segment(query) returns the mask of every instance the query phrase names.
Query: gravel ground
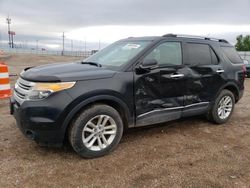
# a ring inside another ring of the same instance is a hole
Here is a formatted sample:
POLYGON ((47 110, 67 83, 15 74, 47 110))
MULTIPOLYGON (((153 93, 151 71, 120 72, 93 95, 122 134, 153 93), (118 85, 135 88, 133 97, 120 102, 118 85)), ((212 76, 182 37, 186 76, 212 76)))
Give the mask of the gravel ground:
MULTIPOLYGON (((234 113, 230 121, 223 125, 215 125, 208 122, 202 117, 194 117, 166 123, 160 125, 130 130, 125 133, 118 148, 112 154, 97 159, 87 160, 80 158, 68 145, 61 148, 46 148, 40 147, 35 143, 25 138, 17 128, 13 117, 9 115, 8 102, 7 100, 0 101, 0 187, 119 187, 230 187, 250 187, 250 80, 246 80, 245 84, 246 88, 244 96, 236 106, 234 113)), ((17 55, 5 58, 12 75, 19 72, 25 67, 54 62, 68 61, 79 58, 38 56, 30 55, 17 55)), ((12 83, 16 79, 12 78, 12 83)))

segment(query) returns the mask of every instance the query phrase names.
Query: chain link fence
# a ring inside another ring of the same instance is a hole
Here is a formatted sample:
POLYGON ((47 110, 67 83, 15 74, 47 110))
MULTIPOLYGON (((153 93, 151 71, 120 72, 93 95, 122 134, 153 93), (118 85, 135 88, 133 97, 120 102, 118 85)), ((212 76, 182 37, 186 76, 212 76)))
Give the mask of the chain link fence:
POLYGON ((239 52, 238 52, 242 59, 245 59, 249 61, 250 63, 250 51, 241 51, 239 52))
POLYGON ((4 48, 6 49, 0 48, 0 53, 2 54, 6 53, 21 54, 29 54, 46 55, 60 55, 69 56, 84 57, 88 57, 97 51, 62 51, 44 50, 29 49, 13 48, 4 48))
MULTIPOLYGON (((0 48, 0 55, 5 53, 22 54, 29 54, 46 55, 59 55, 69 56, 82 57, 88 57, 93 54, 97 52, 97 50, 87 51, 67 51, 61 52, 63 51, 44 50, 28 49, 12 48, 8 48, 6 49, 0 48)), ((238 52, 242 59, 245 59, 249 61, 250 63, 250 51, 240 51, 238 52)))

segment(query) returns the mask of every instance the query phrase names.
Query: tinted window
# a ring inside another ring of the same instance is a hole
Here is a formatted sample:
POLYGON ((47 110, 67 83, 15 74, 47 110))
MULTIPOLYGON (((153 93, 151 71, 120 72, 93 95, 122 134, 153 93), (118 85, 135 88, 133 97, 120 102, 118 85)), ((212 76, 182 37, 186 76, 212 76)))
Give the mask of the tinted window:
POLYGON ((214 51, 210 48, 210 51, 212 60, 212 64, 218 64, 219 62, 218 58, 214 51))
POLYGON ((242 59, 241 58, 238 54, 234 47, 221 47, 224 53, 232 63, 237 63, 235 64, 239 63, 242 63, 242 59))
MULTIPOLYGON (((207 65, 212 64, 212 55, 211 51, 212 51, 209 46, 210 45, 204 44, 188 43, 187 46, 187 64, 192 65, 207 65)), ((215 53, 214 55, 216 56, 215 53)))
POLYGON ((162 44, 161 44, 158 46, 150 53, 144 58, 149 59, 156 59, 160 66, 161 65, 181 65, 182 63, 182 57, 181 44, 178 42, 166 42, 162 44))

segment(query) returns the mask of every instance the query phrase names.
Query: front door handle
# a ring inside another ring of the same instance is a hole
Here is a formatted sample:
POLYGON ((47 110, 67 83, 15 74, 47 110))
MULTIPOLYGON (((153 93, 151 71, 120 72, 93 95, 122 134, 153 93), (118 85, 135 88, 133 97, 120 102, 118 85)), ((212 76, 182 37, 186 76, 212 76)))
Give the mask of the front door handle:
POLYGON ((215 72, 219 73, 223 73, 226 72, 222 69, 219 69, 215 72))
POLYGON ((171 73, 170 78, 179 78, 184 77, 184 74, 172 74, 171 73))

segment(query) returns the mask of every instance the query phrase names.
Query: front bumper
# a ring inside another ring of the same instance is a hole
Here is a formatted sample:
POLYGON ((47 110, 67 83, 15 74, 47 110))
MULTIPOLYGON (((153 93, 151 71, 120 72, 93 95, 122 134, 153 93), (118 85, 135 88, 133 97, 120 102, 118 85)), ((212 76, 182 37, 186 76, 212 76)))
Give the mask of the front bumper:
POLYGON ((25 136, 30 139, 36 141, 39 145, 44 146, 54 146, 58 147, 62 146, 65 134, 65 130, 62 126, 65 117, 67 112, 67 105, 71 102, 71 98, 65 92, 56 96, 56 100, 52 98, 39 101, 26 101, 20 105, 16 102, 14 98, 10 98, 10 113, 15 117, 16 121, 18 127, 25 136))

